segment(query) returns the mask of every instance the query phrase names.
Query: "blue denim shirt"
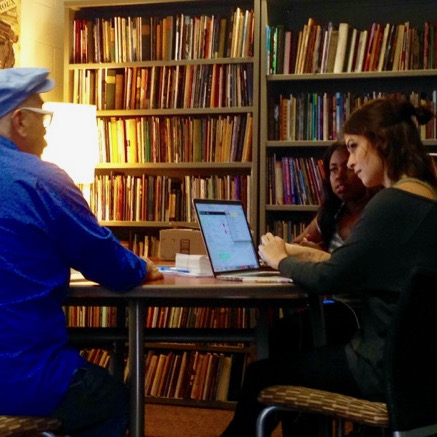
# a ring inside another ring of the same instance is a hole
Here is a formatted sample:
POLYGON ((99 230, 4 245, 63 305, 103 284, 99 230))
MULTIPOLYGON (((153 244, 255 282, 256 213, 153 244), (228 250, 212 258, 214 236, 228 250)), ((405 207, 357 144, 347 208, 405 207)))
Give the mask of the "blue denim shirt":
POLYGON ((43 415, 52 411, 67 389, 73 372, 84 362, 77 352, 67 344, 67 335, 62 305, 68 289, 71 266, 82 272, 85 277, 117 291, 125 291, 141 283, 146 275, 146 263, 131 252, 121 246, 110 230, 99 225, 80 192, 66 173, 53 164, 46 163, 33 155, 19 151, 15 144, 0 136, 0 394, 0 414, 24 414, 43 415))

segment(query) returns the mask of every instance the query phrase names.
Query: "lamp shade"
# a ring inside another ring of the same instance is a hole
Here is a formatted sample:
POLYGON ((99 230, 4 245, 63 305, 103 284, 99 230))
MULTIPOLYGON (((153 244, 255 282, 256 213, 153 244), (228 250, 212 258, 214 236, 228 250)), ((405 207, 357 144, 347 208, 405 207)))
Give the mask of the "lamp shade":
POLYGON ((43 160, 54 163, 66 171, 76 184, 91 184, 94 180, 94 174, 95 166, 99 160, 98 137, 96 114, 96 106, 92 105, 52 102, 46 102, 43 106, 44 109, 54 112, 52 122, 47 129, 46 136, 47 145, 42 155, 43 160))

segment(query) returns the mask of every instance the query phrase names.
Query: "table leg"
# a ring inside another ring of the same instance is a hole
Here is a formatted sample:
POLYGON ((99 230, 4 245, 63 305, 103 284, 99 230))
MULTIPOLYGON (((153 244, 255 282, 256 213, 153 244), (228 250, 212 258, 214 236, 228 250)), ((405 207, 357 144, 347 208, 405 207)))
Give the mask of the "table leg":
POLYGON ((268 312, 267 308, 260 307, 259 309, 257 323, 255 329, 256 356, 257 360, 268 358, 269 354, 269 333, 268 312))
POLYGON ((129 301, 129 364, 130 386, 130 436, 135 437, 144 437, 145 397, 144 378, 145 369, 144 368, 144 316, 144 306, 139 300, 135 299, 129 301))
POLYGON ((313 342, 314 346, 322 346, 326 345, 326 330, 324 313, 323 304, 323 296, 314 295, 309 297, 309 301, 310 321, 312 327, 313 337, 313 342))

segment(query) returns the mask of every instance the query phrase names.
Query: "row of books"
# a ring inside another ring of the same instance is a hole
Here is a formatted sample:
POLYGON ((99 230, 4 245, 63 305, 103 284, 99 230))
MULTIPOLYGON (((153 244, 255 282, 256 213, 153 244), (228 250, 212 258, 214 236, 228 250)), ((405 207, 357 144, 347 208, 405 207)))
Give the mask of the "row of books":
MULTIPOLYGON (((276 101, 269 105, 274 108, 268 112, 269 134, 269 140, 284 140, 288 141, 311 140, 336 140, 340 135, 343 124, 352 111, 369 100, 388 95, 388 93, 374 91, 360 94, 348 92, 324 93, 301 93, 297 95, 280 95, 276 101)), ((411 101, 416 107, 420 104, 428 105, 435 111, 437 107, 437 92, 435 89, 430 95, 423 92, 397 93, 401 97, 411 101)), ((437 139, 437 119, 419 128, 422 139, 437 139)))
POLYGON ((110 19, 102 18, 96 18, 92 20, 77 18, 73 21, 73 34, 72 61, 76 63, 125 62, 165 60, 200 59, 205 59, 229 57, 248 57, 253 56, 254 39, 254 12, 250 10, 244 10, 237 8, 228 16, 208 15, 192 16, 181 14, 162 17, 149 17, 139 16, 135 17, 115 16, 110 19))
POLYGON ((117 326, 117 307, 113 306, 84 306, 77 305, 73 306, 62 307, 66 318, 66 323, 68 327, 105 327, 111 328, 117 326))
MULTIPOLYGON (((246 308, 229 308, 189 307, 148 307, 145 319, 145 328, 228 328, 243 329, 255 326, 255 315, 253 310, 246 308)), ((67 326, 75 328, 113 328, 117 327, 117 307, 113 306, 69 306, 64 308, 67 326)))
MULTIPOLYGON (((145 396, 150 397, 219 401, 235 401, 239 392, 244 373, 244 369, 247 359, 242 352, 232 353, 207 352, 191 351, 169 351, 149 350, 145 358, 145 396)), ((80 350, 80 355, 88 361, 105 368, 109 368, 111 357, 110 351, 102 348, 88 348, 80 350)), ((126 383, 129 376, 128 368, 128 361, 126 361, 124 377, 126 383)))
POLYGON ((128 109, 167 109, 190 108, 226 108, 251 106, 253 101, 252 87, 253 81, 253 64, 249 62, 240 64, 205 64, 164 66, 112 68, 94 69, 77 69, 73 71, 73 83, 71 99, 72 103, 91 104, 96 105, 98 110, 128 109))
POLYGON ((290 242, 297 236, 300 235, 308 224, 309 220, 305 221, 299 220, 274 220, 267 224, 267 231, 272 233, 284 239, 285 241, 290 242))
POLYGON ((190 222, 194 221, 191 202, 193 198, 240 199, 245 207, 248 216, 250 216, 250 176, 214 175, 207 177, 195 176, 175 177, 143 175, 139 176, 112 173, 103 175, 96 175, 92 190, 90 206, 99 221, 121 220, 128 221, 181 221, 190 222))
POLYGON ((139 256, 145 257, 149 257, 160 258, 160 242, 158 237, 154 235, 145 234, 144 232, 134 232, 130 231, 129 234, 129 238, 120 240, 121 244, 139 256))
POLYGON ((322 199, 324 174, 323 163, 322 159, 291 157, 287 156, 277 157, 275 153, 273 156, 268 157, 267 177, 268 191, 268 203, 275 205, 319 205, 322 199))
POLYGON ((109 368, 111 356, 110 352, 106 349, 98 348, 89 348, 80 350, 80 354, 83 358, 92 363, 100 366, 104 368, 109 368))
POLYGON ((190 162, 250 162, 252 158, 253 118, 251 113, 243 114, 200 117, 184 116, 160 117, 156 116, 146 117, 112 117, 98 118, 100 162, 117 163, 167 163, 190 162))
POLYGON ((231 328, 242 329, 255 326, 255 317, 252 310, 245 308, 223 308, 193 307, 150 307, 148 311, 146 319, 146 328, 202 328, 206 329, 213 328, 231 328))
POLYGON ((229 354, 209 352, 189 351, 180 352, 176 351, 165 352, 149 351, 146 356, 145 385, 145 396, 155 397, 185 399, 226 401, 235 399, 240 387, 244 371, 244 367, 246 359, 243 353, 229 354))
POLYGON ((412 27, 408 21, 400 24, 388 23, 384 24, 375 22, 371 24, 370 28, 361 30, 346 22, 335 25, 331 22, 326 25, 319 24, 313 18, 309 18, 307 22, 300 31, 295 32, 285 29, 284 25, 268 26, 266 43, 267 57, 267 73, 272 74, 337 73, 347 72, 394 71, 424 69, 434 69, 437 65, 437 34, 435 30, 436 23, 427 20, 421 28, 412 27))

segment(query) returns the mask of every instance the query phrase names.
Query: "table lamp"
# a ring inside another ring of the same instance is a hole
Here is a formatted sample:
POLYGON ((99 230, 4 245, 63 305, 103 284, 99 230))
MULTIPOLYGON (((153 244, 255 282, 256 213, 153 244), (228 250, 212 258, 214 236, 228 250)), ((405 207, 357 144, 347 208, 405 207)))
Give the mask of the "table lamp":
POLYGON ((85 198, 90 204, 90 189, 91 185, 94 181, 94 174, 95 166, 99 161, 99 155, 98 134, 96 118, 96 106, 92 105, 79 104, 55 102, 45 102, 43 108, 53 112, 53 117, 52 122, 47 129, 46 136, 47 145, 42 155, 43 160, 54 163, 66 171, 76 184, 81 188, 85 198))

